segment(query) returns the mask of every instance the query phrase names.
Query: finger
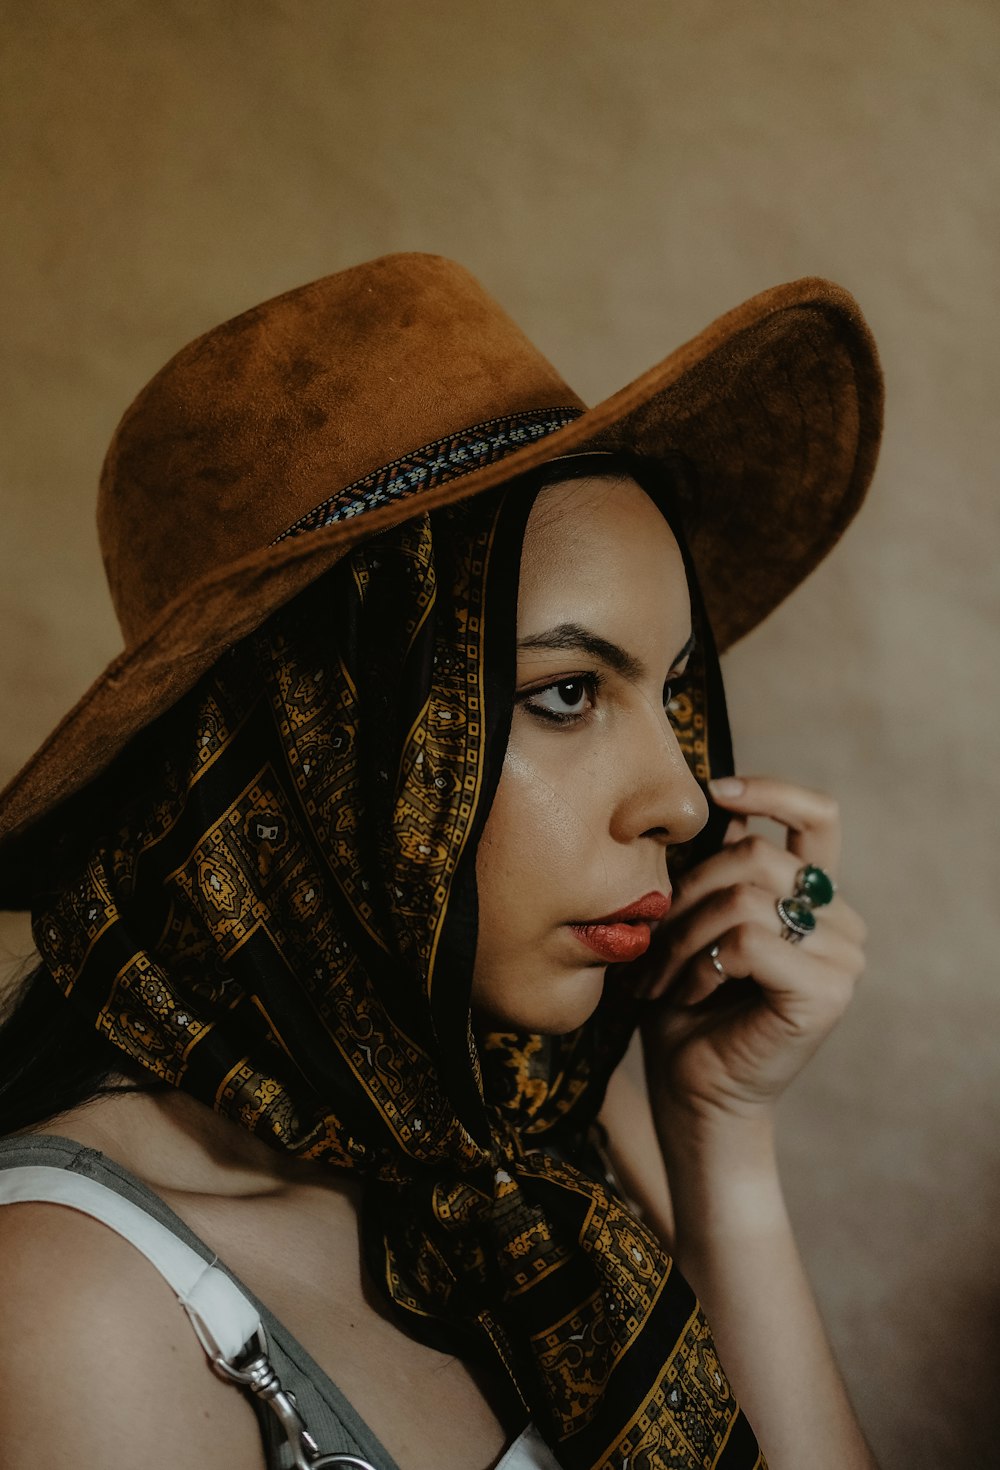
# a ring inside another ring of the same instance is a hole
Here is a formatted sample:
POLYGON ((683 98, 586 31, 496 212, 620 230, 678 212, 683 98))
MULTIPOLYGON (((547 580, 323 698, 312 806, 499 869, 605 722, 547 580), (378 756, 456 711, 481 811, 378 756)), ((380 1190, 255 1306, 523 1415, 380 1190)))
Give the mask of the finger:
POLYGON ((754 815, 773 819, 788 829, 787 849, 794 854, 823 867, 834 875, 839 864, 841 845, 841 824, 838 804, 829 794, 770 776, 726 777, 709 783, 713 798, 725 809, 746 817, 754 815))
POLYGON ((700 1005, 729 985, 736 1001, 763 997, 773 1009, 780 1012, 797 1028, 804 1031, 835 1020, 848 1005, 864 967, 860 951, 835 963, 819 954, 801 955, 766 929, 750 924, 731 929, 707 949, 692 958, 682 973, 671 999, 686 1008, 700 1005), (745 989, 742 982, 754 982, 755 990, 745 989))
MULTIPOLYGON (((675 922, 715 892, 738 883, 753 883, 777 898, 793 896, 797 877, 803 865, 801 859, 760 834, 749 834, 717 852, 679 877, 674 887, 669 924, 675 922)), ((816 912, 858 944, 864 944, 866 927, 859 914, 838 894, 830 904, 816 912)))
MULTIPOLYGON (((776 911, 774 897, 755 885, 740 883, 713 894, 675 923, 671 922, 665 935, 663 957, 646 982, 645 995, 655 999, 668 989, 682 970, 700 951, 709 949, 723 934, 751 926, 783 943, 789 951, 800 950, 809 957, 816 957, 851 968, 860 952, 860 945, 818 916, 816 929, 799 945, 794 946, 783 940, 784 926, 776 911)), ((797 956, 793 954, 782 959, 791 958, 794 965, 797 956)))
POLYGON ((681 971, 670 997, 677 1005, 689 1008, 700 1004, 725 989, 728 996, 748 1000, 753 993, 752 967, 749 958, 734 932, 729 931, 709 947, 698 952, 681 971), (723 958, 723 942, 726 954, 723 958))
POLYGON ((801 865, 796 857, 759 834, 749 834, 713 854, 680 876, 673 892, 670 913, 671 922, 701 903, 713 892, 741 882, 752 883, 780 897, 792 892, 796 875, 801 865))
POLYGON ((747 834, 748 826, 748 818, 740 817, 733 817, 728 824, 723 839, 723 845, 730 845, 739 841, 747 834))

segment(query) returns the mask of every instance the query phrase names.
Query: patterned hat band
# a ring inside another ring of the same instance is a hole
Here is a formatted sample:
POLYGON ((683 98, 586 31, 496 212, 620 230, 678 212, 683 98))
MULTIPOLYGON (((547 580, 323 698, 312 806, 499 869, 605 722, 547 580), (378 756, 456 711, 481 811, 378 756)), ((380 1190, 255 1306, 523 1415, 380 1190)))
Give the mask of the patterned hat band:
POLYGON ((379 468, 331 496, 275 537, 271 545, 361 514, 446 483, 486 467, 566 426, 582 415, 583 410, 572 407, 523 412, 478 423, 422 447, 379 468))

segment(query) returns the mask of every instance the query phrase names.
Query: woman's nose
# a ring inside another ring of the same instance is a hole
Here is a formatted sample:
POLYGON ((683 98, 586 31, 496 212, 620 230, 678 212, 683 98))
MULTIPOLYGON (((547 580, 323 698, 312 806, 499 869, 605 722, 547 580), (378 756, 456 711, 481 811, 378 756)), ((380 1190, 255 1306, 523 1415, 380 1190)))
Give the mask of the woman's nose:
POLYGON ((668 717, 665 712, 657 721, 641 722, 644 727, 630 766, 633 775, 619 813, 624 837, 653 836, 670 845, 689 841, 702 829, 708 818, 708 802, 688 765, 668 717))

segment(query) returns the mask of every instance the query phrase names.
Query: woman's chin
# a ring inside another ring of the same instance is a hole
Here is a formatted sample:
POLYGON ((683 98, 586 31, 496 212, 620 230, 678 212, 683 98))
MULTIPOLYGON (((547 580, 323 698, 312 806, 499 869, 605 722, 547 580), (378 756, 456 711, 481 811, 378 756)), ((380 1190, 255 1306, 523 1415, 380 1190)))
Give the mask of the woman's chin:
POLYGON ((603 992, 606 966, 586 966, 536 983, 529 988, 517 986, 517 993, 485 998, 475 1007, 486 1028, 494 1030, 511 1030, 549 1035, 563 1035, 577 1029, 591 1017, 599 1004, 603 992))

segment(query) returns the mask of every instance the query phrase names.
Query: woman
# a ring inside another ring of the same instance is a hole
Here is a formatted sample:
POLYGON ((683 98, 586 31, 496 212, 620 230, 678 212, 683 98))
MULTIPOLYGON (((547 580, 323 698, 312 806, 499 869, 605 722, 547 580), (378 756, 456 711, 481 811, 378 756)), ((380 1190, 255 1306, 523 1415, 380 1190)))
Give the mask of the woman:
POLYGON ((762 618, 824 554, 857 508, 873 468, 881 408, 877 360, 856 306, 836 287, 804 281, 755 298, 596 410, 581 404, 470 276, 437 257, 394 256, 324 279, 246 313, 183 350, 142 392, 118 429, 106 462, 98 521, 126 649, 5 793, 0 868, 5 903, 30 906, 42 965, 0 1037, 5 1083, 0 1098, 0 1288, 6 1302, 0 1429, 12 1467, 72 1449, 76 1465, 310 1464, 319 1450, 386 1466, 755 1466, 790 1467, 871 1466, 799 1267, 774 1165, 773 1104, 845 1007, 862 965, 863 923, 834 888, 840 825, 831 800, 777 779, 733 780, 712 631, 724 647, 762 618), (142 1250, 157 1234, 150 1217, 204 1262, 216 1257, 245 1287, 266 1331, 268 1358, 222 1350, 194 1287, 178 1289, 203 1345, 142 1250), (630 1090, 617 1064, 641 1025, 651 1103, 630 1090), (749 814, 770 815, 788 831, 785 847, 744 835, 749 814), (244 1394, 209 1375, 203 1349, 241 1369, 244 1394), (604 1175, 598 1110, 625 1186, 604 1175), (72 1259, 72 1292, 52 1263, 72 1259))

